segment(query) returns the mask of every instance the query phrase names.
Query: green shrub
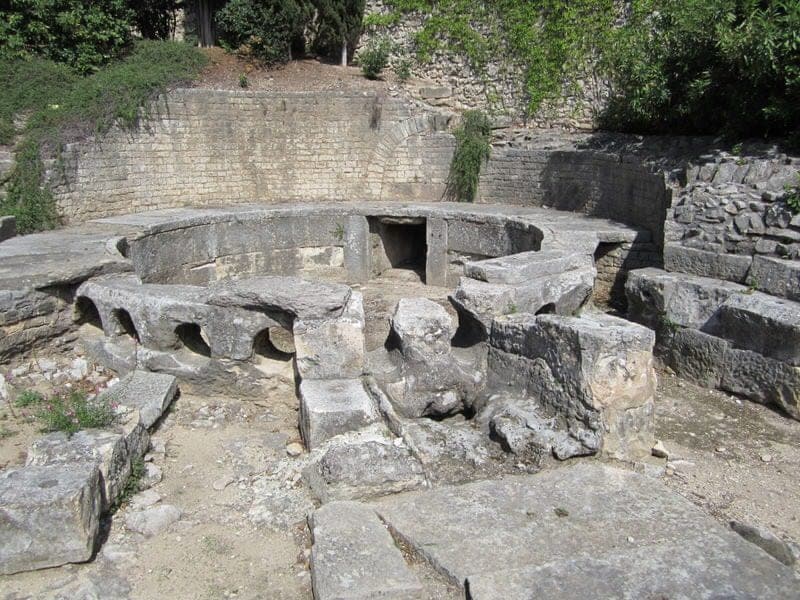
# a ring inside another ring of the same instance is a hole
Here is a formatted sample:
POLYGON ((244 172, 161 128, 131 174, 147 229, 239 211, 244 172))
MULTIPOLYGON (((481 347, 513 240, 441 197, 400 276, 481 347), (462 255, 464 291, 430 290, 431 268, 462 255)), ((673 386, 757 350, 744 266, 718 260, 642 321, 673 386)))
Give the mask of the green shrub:
POLYGON ((446 199, 464 202, 473 202, 477 192, 482 165, 489 159, 491 151, 491 124, 487 116, 482 112, 473 110, 464 113, 462 123, 454 132, 456 139, 456 146, 450 168, 445 195, 446 199))
POLYGON ((399 60, 394 70, 398 80, 402 83, 405 83, 411 76, 411 60, 405 57, 399 60))
POLYGON ((307 3, 297 0, 230 0, 215 16, 220 43, 225 49, 245 57, 251 57, 267 64, 281 63, 290 60, 292 44, 302 37, 303 29, 310 17, 310 8, 307 3))
POLYGON ((44 396, 39 392, 32 390, 23 390, 16 399, 14 403, 16 407, 23 408, 28 408, 33 406, 37 406, 44 401, 44 396))
POLYGON ((165 40, 170 39, 175 29, 178 11, 184 3, 180 0, 126 0, 133 13, 133 22, 141 36, 146 39, 165 40))
POLYGON ((634 0, 629 22, 615 32, 613 48, 605 57, 612 84, 612 100, 603 118, 603 126, 621 130, 648 133, 666 133, 752 135, 797 135, 800 131, 800 4, 794 0, 634 0))
POLYGON ((797 183, 793 186, 787 186, 787 194, 785 198, 785 201, 792 214, 800 214, 800 172, 797 173, 797 183))
POLYGON ((32 55, 38 55, 70 66, 81 73, 92 72, 122 53, 131 41, 130 25, 133 15, 125 0, 95 0, 91 2, 81 2, 74 0, 8 0, 1 4, 0 19, 0 58, 23 58, 32 55))
POLYGON ((386 38, 375 40, 371 40, 363 51, 359 54, 358 61, 364 76, 368 79, 373 80, 378 79, 381 73, 387 66, 390 53, 390 43, 386 38))

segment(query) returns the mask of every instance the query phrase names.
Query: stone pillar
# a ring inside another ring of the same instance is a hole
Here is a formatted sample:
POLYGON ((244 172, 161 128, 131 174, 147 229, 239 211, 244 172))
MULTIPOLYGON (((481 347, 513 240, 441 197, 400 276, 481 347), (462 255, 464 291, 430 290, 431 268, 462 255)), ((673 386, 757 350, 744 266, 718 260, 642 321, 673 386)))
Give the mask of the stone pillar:
POLYGON ((447 221, 443 219, 433 218, 427 219, 427 232, 426 285, 447 286, 448 262, 448 244, 447 221))
POLYGON ((344 235, 344 261, 349 281, 354 283, 365 282, 369 280, 371 267, 370 263, 369 230, 368 222, 365 216, 352 215, 345 218, 344 235))

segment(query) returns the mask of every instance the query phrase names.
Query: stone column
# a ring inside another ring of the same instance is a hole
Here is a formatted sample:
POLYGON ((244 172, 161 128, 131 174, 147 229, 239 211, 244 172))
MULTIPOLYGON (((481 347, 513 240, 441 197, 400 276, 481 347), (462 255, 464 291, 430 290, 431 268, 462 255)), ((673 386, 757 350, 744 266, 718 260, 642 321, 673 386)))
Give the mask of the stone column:
POLYGON ((346 217, 344 229, 344 260, 349 282, 357 283, 368 282, 371 268, 370 262, 369 229, 366 217, 355 215, 346 217))
POLYGON ((426 285, 447 286, 448 262, 448 246, 447 221, 443 219, 433 218, 427 219, 427 232, 426 285))

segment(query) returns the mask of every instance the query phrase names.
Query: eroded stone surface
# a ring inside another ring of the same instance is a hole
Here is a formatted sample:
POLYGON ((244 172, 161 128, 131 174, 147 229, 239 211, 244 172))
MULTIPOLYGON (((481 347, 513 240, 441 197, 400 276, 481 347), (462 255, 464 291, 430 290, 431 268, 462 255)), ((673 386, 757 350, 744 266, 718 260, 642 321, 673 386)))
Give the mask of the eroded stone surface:
POLYGON ((366 392, 360 380, 356 379, 332 379, 328 380, 306 380, 300 384, 300 429, 306 446, 310 449, 339 434, 360 429, 376 422, 379 418, 378 412, 372 400, 366 392))
POLYGON ((311 558, 312 583, 315 600, 365 600, 375 598, 402 600, 422 599, 424 590, 419 580, 410 570, 388 531, 370 506, 354 502, 332 502, 315 511, 311 520, 313 543, 311 558))
POLYGON ((671 598, 716 597, 720 589, 733 596, 782 598, 796 596, 796 580, 790 570, 701 512, 697 507, 644 476, 598 464, 583 464, 529 476, 520 476, 405 494, 375 501, 375 509, 400 538, 459 586, 468 582, 471 597, 486 599, 530 598, 530 590, 541 591, 543 598, 562 597, 566 590, 580 598, 583 589, 591 596, 637 598, 659 593, 671 598), (481 540, 472 545, 464 540, 481 540))
POLYGON ((99 471, 95 464, 84 463, 77 465, 30 466, 0 473, 0 573, 7 574, 90 560, 93 553, 98 530, 101 507, 101 488, 99 471))

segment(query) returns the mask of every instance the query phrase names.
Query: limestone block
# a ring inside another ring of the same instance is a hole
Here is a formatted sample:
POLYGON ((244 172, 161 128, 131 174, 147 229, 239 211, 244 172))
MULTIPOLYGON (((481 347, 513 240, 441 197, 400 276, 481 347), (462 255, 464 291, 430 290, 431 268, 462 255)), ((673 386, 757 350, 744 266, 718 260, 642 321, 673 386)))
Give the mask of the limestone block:
POLYGON ((313 320, 338 317, 343 313, 352 292, 347 285, 307 280, 296 277, 278 277, 262 276, 244 279, 219 281, 211 285, 208 301, 211 304, 224 307, 237 307, 270 311, 285 312, 301 320, 313 320))
POLYGON ((334 318, 311 320, 296 320, 293 327, 296 356, 297 371, 303 379, 334 379, 359 377, 363 373, 366 353, 365 345, 363 299, 360 293, 353 292, 342 315, 334 318))
POLYGON ((746 287, 730 282, 679 273, 669 273, 652 267, 629 272, 626 287, 629 317, 652 328, 656 329, 665 324, 703 330, 714 325, 712 320, 723 303, 734 294, 744 293, 748 291, 746 287))
POLYGON ((26 465, 40 466, 51 465, 72 465, 80 463, 88 463, 99 467, 103 510, 112 505, 123 488, 130 474, 132 457, 129 451, 125 436, 121 433, 99 430, 81 430, 70 437, 62 432, 52 433, 34 441, 28 452, 26 465))
POLYGON ((328 380, 304 380, 300 385, 300 429, 307 448, 312 449, 334 436, 363 428, 379 420, 378 412, 372 400, 365 390, 359 379, 330 379, 328 380))
POLYGON ((366 217, 355 215, 346 217, 343 234, 344 252, 344 261, 349 281, 356 282, 368 282, 371 267, 370 262, 369 227, 366 217))
POLYGON ((131 373, 122 379, 115 385, 103 392, 102 399, 138 411, 139 417, 139 423, 143 428, 148 429, 159 419, 175 397, 178 387, 176 378, 171 375, 138 370, 131 373))
POLYGON ((447 221, 443 219, 439 219, 427 218, 426 237, 427 246, 426 269, 426 284, 436 286, 446 286, 448 273, 448 230, 447 221))
POLYGON ((783 361, 795 366, 800 366, 800 303, 757 292, 750 294, 736 294, 728 298, 721 306, 718 315, 718 322, 714 330, 714 334, 732 342, 736 347, 753 351, 774 359, 783 361))
POLYGON ((800 301, 800 261, 794 260, 786 260, 763 256, 754 256, 753 264, 749 274, 749 279, 760 290, 770 294, 787 298, 796 301, 800 301))
POLYGON ((691 274, 697 276, 721 279, 739 283, 747 283, 748 272, 754 259, 749 256, 720 253, 691 248, 674 243, 669 243, 664 246, 664 265, 666 270, 671 272, 691 274))
POLYGON ((407 360, 425 360, 426 357, 449 352, 451 340, 455 334, 455 325, 451 317, 441 305, 431 300, 423 298, 404 298, 399 301, 391 318, 391 328, 399 340, 401 352, 407 360))
MULTIPOLYGON (((527 370, 531 375, 525 391, 538 400, 542 406, 564 416, 572 435, 578 439, 582 438, 581 429, 588 429, 603 437, 602 450, 606 455, 631 457, 648 452, 653 442, 653 406, 656 384, 652 352, 656 336, 651 330, 619 318, 601 314, 589 314, 578 318, 552 315, 535 316, 522 314, 499 318, 495 322, 490 340, 491 347, 507 353, 517 353, 528 361, 527 370)), ((489 353, 489 372, 497 368, 497 354, 489 353)))
POLYGON ((424 596, 424 588, 405 562, 403 555, 385 526, 370 507, 362 503, 341 501, 327 504, 314 512, 311 521, 313 544, 311 555, 311 570, 313 594, 316 600, 365 600, 377 598, 392 600, 421 600, 424 596))
POLYGON ((720 388, 763 404, 778 406, 793 418, 800 420, 800 368, 791 366, 783 362, 768 358, 748 350, 729 349, 724 356, 724 360, 720 388))
POLYGON ((0 474, 0 548, 0 574, 11 574, 89 560, 93 554, 101 509, 101 488, 99 471, 96 465, 86 463, 77 465, 29 466, 21 469, 6 471, 0 474))
POLYGON ((371 498, 415 489, 424 485, 425 479, 422 466, 406 446, 386 437, 381 438, 337 443, 332 441, 323 455, 312 461, 303 472, 303 477, 317 498, 324 503, 336 500, 350 500, 371 498))
POLYGON ((591 253, 572 253, 562 250, 552 250, 537 252, 524 252, 507 256, 479 261, 471 261, 466 263, 464 269, 465 276, 490 283, 517 284, 523 284, 532 279, 560 274, 570 270, 591 268, 593 264, 593 258, 591 253))
POLYGON ((658 340, 657 353, 660 360, 676 372, 680 376, 702 386, 712 388, 719 387, 722 375, 725 355, 730 346, 729 342, 717 337, 692 329, 679 328, 665 331, 658 340))

